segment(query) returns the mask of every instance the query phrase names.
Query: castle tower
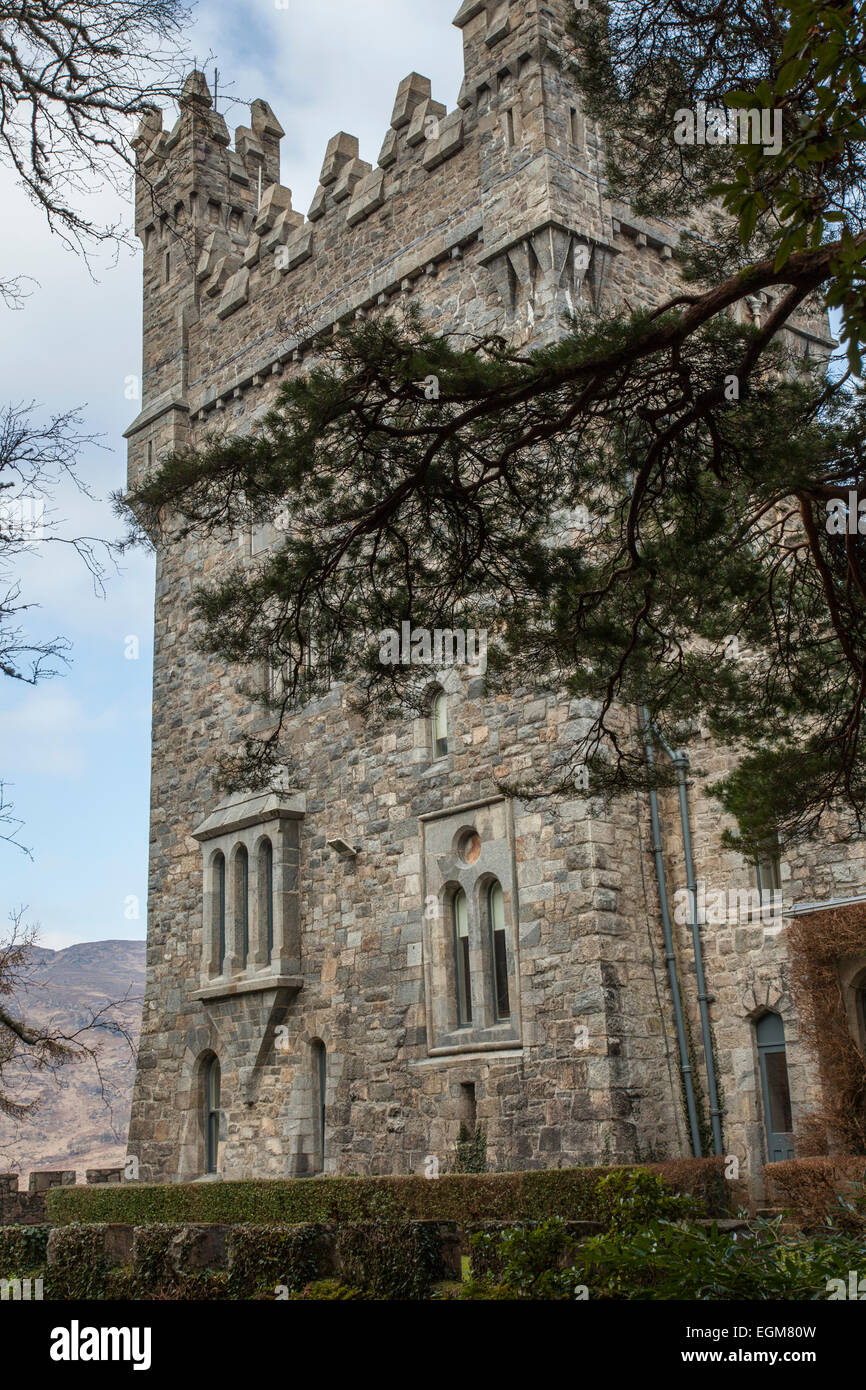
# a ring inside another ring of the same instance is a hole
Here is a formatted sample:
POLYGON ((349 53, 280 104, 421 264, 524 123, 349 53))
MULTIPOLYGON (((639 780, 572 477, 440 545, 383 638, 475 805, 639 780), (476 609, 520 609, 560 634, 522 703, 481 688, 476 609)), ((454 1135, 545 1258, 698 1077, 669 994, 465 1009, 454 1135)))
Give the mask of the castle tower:
MULTIPOLYGON (((564 695, 526 694, 505 703, 453 667, 441 673, 446 735, 419 717, 385 733, 364 729, 340 687, 294 716, 289 737, 302 774, 296 789, 222 799, 212 780, 218 754, 263 719, 229 671, 197 650, 189 594, 238 558, 253 565, 266 537, 160 543, 157 572, 147 991, 130 1135, 142 1179, 298 1175, 316 1171, 419 1172, 429 1154, 447 1162, 461 1124, 484 1123, 494 1167, 544 1167, 689 1152, 644 807, 620 806, 601 814, 579 790, 571 801, 525 805, 501 796, 497 783, 544 773, 551 745, 573 738, 587 712, 564 695), (454 939, 466 944, 461 984, 454 939)), ((501 333, 528 345, 554 341, 575 309, 656 305, 673 289, 676 227, 639 221, 604 192, 599 131, 585 118, 563 55, 567 44, 562 0, 464 0, 455 20, 464 37, 464 78, 453 110, 434 97, 429 79, 413 72, 400 83, 377 163, 362 158, 357 137, 340 130, 326 147, 318 188, 305 217, 279 178, 280 124, 262 100, 232 141, 201 74, 191 74, 174 130, 149 117, 137 136, 136 228, 145 248, 143 409, 128 431, 131 481, 163 453, 216 428, 243 431, 269 407, 283 375, 301 371, 340 324, 415 302, 441 332, 501 333)), ((741 1000, 759 978, 776 1001, 784 998, 783 948, 751 936, 740 967, 708 949, 738 1076, 750 1041, 741 1000)), ((759 1100, 754 1086, 731 1104, 730 1138, 759 1165, 759 1100)), ((705 874, 723 860, 706 801, 695 807, 705 874)), ((814 1084, 804 1059, 791 1050, 792 1090, 804 1105, 814 1084)))

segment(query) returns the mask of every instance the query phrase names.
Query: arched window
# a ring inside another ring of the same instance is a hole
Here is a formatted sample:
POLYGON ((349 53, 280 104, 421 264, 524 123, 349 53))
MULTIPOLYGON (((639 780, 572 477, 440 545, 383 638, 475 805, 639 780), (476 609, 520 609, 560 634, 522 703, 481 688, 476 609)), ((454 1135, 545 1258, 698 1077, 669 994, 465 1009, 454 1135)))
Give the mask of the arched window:
POLYGON ((510 1018, 510 1007, 508 983, 508 967, 503 889, 498 881, 493 881, 489 886, 487 899, 491 938, 491 959, 493 996, 496 1021, 501 1022, 510 1018))
POLYGON ((218 1154, 220 1119, 220 1094, 221 1078, 219 1061, 214 1054, 206 1065, 204 1077, 205 1107, 204 1121, 205 1125, 206 1173, 215 1174, 218 1170, 218 1154))
POLYGON ((235 871, 234 886, 235 900, 234 907, 236 938, 239 946, 243 966, 246 967, 249 954, 249 904, 248 899, 249 877, 249 859, 247 849, 240 845, 235 857, 235 871))
POLYGON ((437 758, 446 756, 448 752, 448 712, 447 697, 444 691, 440 690, 434 694, 431 706, 431 734, 433 755, 437 758))
POLYGON ((214 898, 215 932, 217 948, 217 974, 222 974, 224 970, 224 963, 226 952, 226 865, 224 855, 219 851, 215 857, 213 866, 214 882, 214 898))
POLYGON ((472 1005, 469 942, 468 901, 464 891, 460 888, 454 896, 452 906, 454 929, 454 942, 458 1015, 458 1025, 462 1027, 472 1023, 472 1005))
POLYGON ((792 1137, 793 1124, 788 1076, 784 1024, 781 1016, 775 1013, 766 1013, 757 1021, 756 1031, 761 1079, 768 1160, 772 1162, 785 1160, 794 1157, 792 1137))
POLYGON ((259 905, 261 927, 264 931, 268 963, 270 962, 273 950, 274 939, 273 868, 273 848, 270 840, 265 838, 259 849, 259 905))
POLYGON ((327 1056, 325 1044, 321 1039, 314 1039, 312 1045, 313 1077, 314 1113, 320 1166, 324 1168, 325 1156, 325 1137, 327 1078, 327 1056))

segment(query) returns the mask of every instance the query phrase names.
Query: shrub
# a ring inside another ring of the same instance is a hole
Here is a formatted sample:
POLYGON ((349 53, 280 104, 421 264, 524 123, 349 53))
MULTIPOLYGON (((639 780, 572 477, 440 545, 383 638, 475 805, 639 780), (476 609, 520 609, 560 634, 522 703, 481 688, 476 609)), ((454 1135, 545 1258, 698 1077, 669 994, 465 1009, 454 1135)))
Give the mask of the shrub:
MULTIPOLYGON (((302 1223, 352 1223, 370 1220, 499 1221, 543 1220, 558 1215, 570 1220, 598 1218, 596 1184, 611 1168, 574 1168, 510 1173, 446 1174, 434 1180, 418 1176, 365 1178, 342 1177, 157 1185, 130 1184, 52 1189, 46 1196, 49 1219, 59 1225, 75 1222, 119 1222, 140 1226, 150 1223, 215 1222, 225 1224, 287 1225, 302 1223)), ((709 1158, 648 1165, 647 1169, 660 1175, 671 1191, 693 1195, 710 1215, 723 1214, 729 1210, 730 1190, 723 1177, 724 1159, 709 1158)))
POLYGON ((573 1296, 573 1283, 566 1271, 576 1254, 580 1239, 565 1221, 556 1218, 530 1226, 517 1227, 497 1232, 482 1232, 472 1236, 472 1279, 470 1290, 461 1296, 468 1298, 505 1297, 524 1299, 559 1299, 573 1296))
POLYGON ((22 1273, 43 1269, 47 1260, 47 1246, 50 1227, 39 1225, 31 1226, 0 1226, 0 1278, 16 1277, 22 1273))
POLYGON ((48 1298, 61 1300, 104 1299, 110 1296, 113 1270, 104 1253, 104 1226, 91 1224, 75 1224, 52 1230, 50 1238, 51 1258, 46 1270, 44 1291, 48 1298))
POLYGON ((798 1152, 809 1142, 819 1154, 831 1147, 847 1154, 862 1155, 866 1141, 866 1060, 853 1038, 838 975, 839 961, 862 954, 866 947, 866 905, 851 904, 836 909, 798 917, 791 923, 787 933, 792 985, 798 998, 801 1038, 818 1059, 822 1085, 821 1105, 802 1125, 798 1152))
POLYGON ((832 1158, 809 1158, 783 1161, 765 1165, 764 1172, 771 1196, 789 1206, 798 1224, 806 1231, 825 1226, 830 1218, 841 1228, 855 1230, 866 1229, 866 1157, 839 1156, 832 1158))
POLYGON ((132 1270, 126 1273, 124 1281, 127 1296, 135 1299, 209 1301, 228 1298, 226 1276, 207 1269, 188 1269, 186 1263, 195 1242, 195 1230, 186 1224, 176 1225, 157 1223, 144 1227, 137 1227, 135 1231, 134 1262, 132 1270))
POLYGON ((439 1224, 430 1222, 370 1222, 342 1227, 338 1232, 337 1247, 340 1270, 345 1282, 363 1289, 379 1300, 400 1300, 421 1299, 428 1295, 433 1284, 444 1277, 443 1234, 439 1224))
POLYGON ((783 1235, 778 1218, 775 1222, 755 1221, 746 1235, 732 1236, 713 1225, 708 1228, 654 1221, 645 1231, 634 1231, 625 1242, 611 1234, 593 1238, 580 1250, 575 1271, 576 1282, 588 1285, 591 1298, 674 1300, 815 1300, 827 1297, 827 1282, 864 1266, 866 1244, 835 1233, 821 1238, 783 1235))
POLYGON ((274 1298, 278 1287, 294 1292, 312 1284, 333 1271, 334 1255, 334 1235, 331 1227, 309 1224, 292 1226, 239 1226, 232 1229, 229 1237, 228 1296, 233 1299, 250 1298, 258 1294, 267 1294, 274 1298))
POLYGON ((654 1219, 645 1229, 609 1230, 574 1247, 563 1224, 551 1221, 531 1231, 515 1230, 499 1236, 499 1274, 469 1282, 462 1298, 570 1299, 587 1296, 591 1299, 681 1301, 742 1300, 826 1300, 831 1280, 842 1279, 847 1289, 849 1271, 863 1269, 866 1262, 866 1241, 833 1231, 813 1238, 784 1234, 779 1222, 754 1221, 745 1234, 733 1235, 713 1224, 709 1227, 654 1219))
POLYGON ((610 1173, 599 1179, 595 1189, 599 1218, 610 1231, 627 1232, 644 1227, 653 1220, 675 1220, 698 1213, 696 1200, 690 1196, 673 1194, 658 1174, 640 1169, 610 1173))

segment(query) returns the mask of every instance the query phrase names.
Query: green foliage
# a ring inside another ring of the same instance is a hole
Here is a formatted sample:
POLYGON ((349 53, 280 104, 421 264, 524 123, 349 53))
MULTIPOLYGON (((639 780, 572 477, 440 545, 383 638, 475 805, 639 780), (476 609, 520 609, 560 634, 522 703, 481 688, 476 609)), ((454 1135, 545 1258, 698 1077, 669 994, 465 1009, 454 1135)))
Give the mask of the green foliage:
POLYGON ((692 1197, 673 1194, 658 1174, 642 1170, 613 1172, 601 1178, 595 1188, 598 1207, 598 1217, 612 1232, 626 1233, 644 1227, 651 1221, 662 1220, 672 1221, 696 1214, 696 1203, 692 1197))
POLYGON ((342 1227, 338 1230, 338 1256, 342 1277, 351 1286, 362 1288, 374 1298, 381 1300, 402 1299, 421 1299, 428 1296, 434 1283, 444 1277, 441 1227, 435 1222, 370 1222, 342 1227))
POLYGON ((313 1282, 301 1290, 290 1294, 288 1301, 335 1301, 362 1300, 369 1299, 370 1295, 360 1289, 352 1287, 334 1279, 313 1282))
POLYGON ((459 1129, 455 1156, 451 1165, 451 1171, 457 1173, 483 1173, 488 1171, 486 1132, 483 1125, 478 1125, 470 1132, 465 1123, 461 1122, 459 1129))
POLYGON ((330 1228, 312 1224, 293 1226, 236 1226, 230 1233, 228 1245, 229 1250, 227 1291, 230 1298, 250 1298, 257 1294, 268 1294, 273 1298, 278 1287, 294 1292, 304 1288, 330 1272, 332 1263, 330 1228))
POLYGON ((45 1296, 54 1300, 103 1299, 110 1296, 113 1271, 104 1254, 104 1232, 102 1226, 74 1223, 54 1233, 52 1243, 53 1258, 45 1273, 45 1296))
POLYGON ((50 1227, 43 1225, 28 1225, 24 1226, 0 1226, 0 1278, 18 1277, 22 1272, 40 1270, 47 1262, 47 1245, 50 1227))
MULTIPOLYGON (((258 565, 239 564, 193 597, 203 647, 225 663, 283 671, 282 694, 269 700, 272 733, 232 749, 220 772, 228 789, 267 783, 277 765, 294 766, 284 722, 332 680, 352 680, 355 702, 374 724, 426 708, 432 671, 425 665, 381 662, 381 634, 409 620, 417 628, 487 630, 487 693, 544 687, 587 702, 582 731, 571 744, 548 745, 521 782, 503 772, 501 788, 511 795, 573 794, 578 767, 586 766, 592 793, 609 798, 649 784, 643 748, 622 736, 612 706, 642 703, 672 747, 698 743, 702 726, 744 758, 736 774, 713 788, 726 809, 737 817, 743 850, 777 832, 790 837, 812 832, 839 797, 866 820, 866 765, 858 756, 861 657, 866 650, 866 537, 841 538, 826 530, 828 498, 846 498, 859 479, 866 438, 866 403, 845 391, 829 392, 807 364, 790 362, 767 329, 732 321, 726 310, 768 281, 745 274, 683 313, 580 316, 557 344, 516 356, 500 341, 461 350, 442 343, 412 316, 346 328, 309 375, 290 380, 254 438, 220 439, 166 459, 130 500, 155 535, 169 512, 183 531, 217 534, 289 510, 292 527, 258 565), (406 364, 423 376, 441 372, 439 400, 428 401, 406 364), (562 518, 583 507, 589 524, 573 529, 562 518), (727 659, 732 634, 743 649, 741 659, 727 659), (862 584, 845 578, 862 563, 862 584)), ((672 770, 660 762, 654 780, 673 779, 672 770)))
POLYGON ((463 1297, 476 1298, 484 1287, 507 1289, 510 1297, 553 1299, 573 1296, 573 1284, 567 1271, 585 1234, 556 1216, 543 1222, 479 1232, 471 1237, 471 1275, 468 1294, 464 1289, 463 1297))
MULTIPOLYGON (((484 1286, 499 1286, 511 1290, 511 1296, 522 1298, 574 1298, 576 1285, 586 1283, 574 1274, 589 1235, 579 1222, 567 1222, 559 1216, 540 1222, 478 1232, 470 1238, 472 1279, 484 1286)), ((605 1226, 604 1238, 618 1243, 658 1221, 676 1221, 696 1214, 700 1208, 693 1198, 674 1194, 657 1173, 640 1170, 617 1170, 598 1179, 594 1187, 597 1221, 605 1226)), ((467 1297, 479 1296, 473 1291, 467 1297)))
MULTIPOLYGON (((119 1222, 139 1227, 155 1223, 211 1222, 224 1224, 293 1225, 301 1222, 340 1223, 374 1220, 538 1220, 557 1214, 569 1219, 594 1219, 598 1211, 596 1184, 609 1169, 577 1168, 508 1173, 446 1174, 432 1181, 422 1177, 328 1177, 309 1179, 154 1185, 130 1184, 52 1189, 47 1195, 48 1216, 58 1226, 73 1222, 119 1222)), ((652 1165, 675 1191, 693 1193, 710 1215, 724 1212, 724 1184, 718 1185, 722 1159, 695 1159, 652 1165)))
POLYGON ((793 260, 832 245, 826 260, 827 303, 842 310, 852 369, 861 371, 860 345, 864 337, 864 152, 866 145, 864 53, 866 49, 863 6, 816 0, 787 0, 770 10, 757 0, 729 0, 722 11, 708 0, 667 0, 649 7, 636 0, 613 0, 573 12, 571 29, 582 53, 572 68, 588 109, 608 130, 608 174, 616 194, 646 214, 678 219, 719 199, 732 220, 717 222, 718 242, 712 249, 694 243, 684 249, 684 262, 695 277, 718 278, 762 257, 776 273, 788 270, 794 284, 793 260), (699 101, 710 111, 774 113, 778 140, 680 144, 673 137, 677 112, 697 110, 699 101))
POLYGON ((681 239, 679 268, 696 289, 650 311, 581 311, 554 344, 522 352, 499 337, 456 343, 427 329, 417 314, 351 323, 330 344, 315 343, 311 369, 285 383, 274 408, 251 436, 216 437, 165 459, 127 500, 149 535, 224 532, 287 512, 293 525, 263 562, 236 566, 193 598, 205 651, 240 668, 269 664, 284 673, 280 695, 269 700, 276 732, 233 749, 221 767, 226 789, 260 785, 292 758, 282 721, 335 680, 352 680, 367 716, 384 720, 424 706, 433 672, 423 666, 382 664, 378 636, 408 620, 415 628, 488 630, 488 690, 547 687, 587 702, 584 732, 520 781, 506 771, 501 786, 512 795, 572 794, 578 769, 587 769, 593 795, 611 797, 648 784, 643 754, 608 717, 613 706, 643 703, 671 746, 688 747, 703 726, 743 761, 712 790, 738 824, 730 843, 748 855, 770 834, 792 839, 815 833, 840 803, 855 826, 866 824, 866 765, 859 755, 866 645, 866 536, 829 533, 826 504, 866 493, 866 413, 860 388, 828 386, 823 365, 785 348, 781 331, 796 322, 812 333, 822 294, 842 312, 852 366, 860 371, 860 341, 866 331, 863 6, 796 0, 769 7, 760 0, 606 0, 572 12, 578 57, 562 56, 606 138, 609 191, 642 214, 700 228, 681 239), (677 116, 699 107, 778 115, 782 143, 677 142, 677 116), (590 524, 574 529, 566 519, 584 507, 590 524), (744 648, 743 659, 726 659, 731 636, 744 648), (430 376, 440 384, 434 400, 423 389, 430 376))
POLYGON ((827 1298, 827 1280, 842 1277, 847 1281, 849 1270, 861 1268, 866 1254, 866 1243, 835 1232, 823 1237, 804 1237, 782 1234, 778 1221, 751 1223, 748 1235, 734 1238, 714 1225, 709 1228, 655 1221, 644 1230, 634 1230, 625 1243, 612 1234, 591 1238, 580 1250, 575 1269, 575 1281, 589 1286, 591 1298, 680 1300, 818 1300, 827 1298))
POLYGON ((781 1233, 780 1222, 753 1221, 746 1233, 731 1234, 715 1225, 703 1226, 654 1218, 648 1225, 609 1230, 577 1244, 564 1223, 552 1219, 533 1229, 517 1229, 475 1240, 492 1242, 492 1252, 486 1256, 487 1272, 468 1280, 461 1296, 470 1299, 501 1298, 564 1300, 577 1298, 626 1300, 819 1300, 828 1298, 828 1280, 842 1278, 847 1286, 849 1270, 863 1268, 866 1242, 834 1231, 813 1238, 781 1233))

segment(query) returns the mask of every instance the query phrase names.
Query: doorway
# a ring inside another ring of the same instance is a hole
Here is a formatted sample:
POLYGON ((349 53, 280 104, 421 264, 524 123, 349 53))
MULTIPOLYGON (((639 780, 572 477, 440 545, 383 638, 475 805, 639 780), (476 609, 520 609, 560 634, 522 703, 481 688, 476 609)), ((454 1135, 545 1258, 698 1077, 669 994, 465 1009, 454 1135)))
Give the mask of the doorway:
POLYGON ((756 1023, 756 1037, 758 1049, 763 1105, 765 1134, 768 1162, 774 1162, 794 1158, 793 1129, 784 1026, 782 1018, 777 1013, 767 1013, 756 1023))

